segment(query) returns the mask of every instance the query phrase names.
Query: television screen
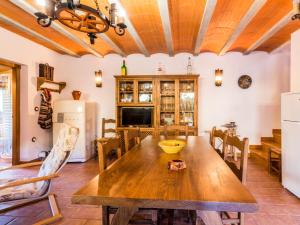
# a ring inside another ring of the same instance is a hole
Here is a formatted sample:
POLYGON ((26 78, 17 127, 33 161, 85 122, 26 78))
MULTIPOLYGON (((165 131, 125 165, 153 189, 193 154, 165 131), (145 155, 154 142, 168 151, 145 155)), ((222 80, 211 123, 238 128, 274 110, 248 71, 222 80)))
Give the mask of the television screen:
POLYGON ((153 108, 149 107, 123 107, 121 110, 122 126, 138 126, 151 127, 152 125, 152 116, 153 108))

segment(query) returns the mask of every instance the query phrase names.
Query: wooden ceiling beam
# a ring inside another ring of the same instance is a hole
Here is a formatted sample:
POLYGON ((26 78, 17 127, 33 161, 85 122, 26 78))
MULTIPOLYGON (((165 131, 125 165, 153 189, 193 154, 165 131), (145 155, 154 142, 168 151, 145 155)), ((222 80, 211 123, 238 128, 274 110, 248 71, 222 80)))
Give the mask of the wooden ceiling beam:
POLYGON ((163 28, 164 32, 165 39, 168 50, 170 56, 172 56, 174 55, 174 51, 172 35, 170 22, 169 9, 168 4, 168 0, 157 0, 161 17, 162 23, 163 28))
POLYGON ((109 39, 109 36, 104 33, 100 33, 96 35, 98 36, 106 43, 117 53, 124 57, 126 56, 125 52, 122 50, 121 49, 110 37, 109 39))
POLYGON ((44 36, 38 33, 19 23, 11 19, 0 13, 0 21, 4 22, 4 23, 17 28, 18 29, 27 34, 43 41, 46 42, 60 51, 72 56, 76 57, 80 57, 80 55, 59 44, 44 36))
MULTIPOLYGON (((137 32, 127 15, 125 15, 125 23, 127 26, 127 31, 129 32, 136 43, 138 47, 142 53, 143 54, 148 57, 150 55, 143 42, 137 32)), ((123 6, 120 0, 109 0, 109 2, 114 2, 116 3, 118 8, 122 11, 126 12, 126 11, 123 6)))
POLYGON ((215 8, 217 3, 217 0, 206 0, 206 5, 204 11, 204 12, 200 26, 197 37, 195 45, 194 54, 197 55, 199 54, 201 49, 200 48, 203 41, 209 25, 211 19, 215 8))
POLYGON ((287 25, 291 18, 294 13, 293 9, 276 24, 269 30, 260 38, 247 49, 244 53, 244 54, 248 54, 256 49, 266 41, 270 38, 281 29, 286 25, 287 25))
MULTIPOLYGON (((103 57, 103 55, 95 49, 82 40, 78 37, 65 29, 62 26, 55 22, 52 22, 52 23, 51 27, 60 33, 64 35, 75 42, 81 46, 89 52, 94 55, 98 57, 103 57)), ((11 2, 25 11, 30 14, 34 16, 34 13, 38 11, 38 10, 28 3, 24 1, 16 0, 10 0, 10 2, 11 2)))
POLYGON ((220 52, 219 55, 224 55, 229 49, 236 40, 244 30, 246 27, 254 17, 264 5, 265 4, 267 0, 255 0, 248 11, 234 31, 229 38, 220 52))
POLYGON ((289 40, 287 41, 281 45, 270 52, 272 54, 279 52, 283 49, 287 47, 287 46, 291 44, 291 40, 289 40))

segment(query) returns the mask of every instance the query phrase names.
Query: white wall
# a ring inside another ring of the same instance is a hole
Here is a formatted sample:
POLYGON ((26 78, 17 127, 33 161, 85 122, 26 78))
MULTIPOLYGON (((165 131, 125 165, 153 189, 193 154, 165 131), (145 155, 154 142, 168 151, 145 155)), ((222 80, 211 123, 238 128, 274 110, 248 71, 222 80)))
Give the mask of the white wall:
MULTIPOLYGON (((199 132, 210 130, 213 125, 221 125, 230 121, 236 121, 239 127, 239 133, 243 136, 250 137, 250 144, 259 144, 261 136, 270 136, 272 128, 280 128, 280 93, 288 91, 289 87, 289 53, 283 52, 273 54, 269 54, 261 52, 257 52, 246 56, 239 53, 229 53, 224 56, 218 56, 208 53, 192 58, 193 62, 194 72, 200 74, 199 101, 199 132), (239 75, 248 74, 253 78, 253 84, 249 89, 245 90, 238 87, 237 82, 239 75), (222 87, 215 87, 214 82, 214 69, 221 68, 224 72, 222 87)), ((92 56, 88 56, 78 59, 69 61, 68 64, 72 69, 72 74, 63 73, 60 79, 67 81, 67 88, 60 97, 65 98, 70 97, 71 90, 76 89, 82 91, 84 99, 98 102, 98 122, 103 117, 115 117, 115 97, 114 80, 113 75, 120 73, 120 67, 123 59, 119 56, 115 55, 109 55, 102 59, 97 59, 92 56), (94 71, 101 68, 103 72, 103 88, 96 88, 94 81, 94 71)), ((159 62, 165 65, 167 74, 184 74, 186 70, 187 59, 190 54, 179 54, 174 57, 169 57, 164 54, 155 54, 148 58, 135 54, 126 58, 129 74, 154 74, 159 62)))
MULTIPOLYGON (((21 70, 21 128, 21 160, 30 160, 36 158, 39 151, 44 150, 49 150, 52 143, 51 138, 52 137, 51 130, 43 130, 37 125, 38 113, 34 111, 34 107, 40 105, 40 95, 36 88, 36 78, 38 75, 38 63, 48 63, 55 67, 55 76, 59 77, 59 74, 64 72, 64 66, 60 62, 71 57, 61 55, 44 47, 19 36, 0 27, 0 58, 12 61, 22 65, 21 70), (37 142, 33 143, 30 139, 34 136, 37 137, 37 142)), ((53 98, 57 98, 58 94, 53 94, 53 98)))
MULTIPOLYGON (((236 121, 239 126, 239 133, 243 136, 249 136, 251 144, 258 144, 261 136, 271 135, 271 128, 280 128, 280 93, 289 91, 289 50, 272 54, 257 52, 244 56, 239 53, 230 53, 219 57, 214 54, 206 53, 196 57, 192 57, 194 72, 200 74, 199 101, 199 132, 208 130, 215 125, 221 125, 230 121, 236 121), (247 90, 240 89, 237 84, 237 78, 243 74, 249 74, 253 80, 253 85, 247 90), (214 71, 217 67, 224 70, 223 86, 218 88, 214 86, 214 71)), ((109 55, 102 59, 89 55, 79 59, 61 55, 10 32, 0 28, 0 43, 6 43, 0 45, 0 57, 22 64, 21 77, 21 160, 27 160, 36 158, 39 151, 49 149, 51 145, 51 132, 40 129, 37 123, 38 114, 34 110, 34 106, 39 106, 40 96, 36 89, 36 77, 38 73, 38 63, 47 63, 55 67, 55 81, 66 81, 67 85, 61 95, 54 94, 53 98, 66 99, 72 99, 71 92, 78 89, 83 93, 82 98, 89 101, 96 101, 98 106, 97 116, 99 122, 101 117, 115 117, 115 85, 113 75, 120 73, 122 58, 116 55, 109 55), (94 81, 94 70, 103 69, 103 88, 96 88, 94 81), (33 136, 37 137, 37 143, 30 142, 33 136)), ((154 74, 159 62, 166 66, 167 73, 174 74, 185 73, 188 54, 179 54, 174 57, 169 57, 164 54, 155 54, 148 58, 135 54, 126 58, 129 74, 154 74)), ((100 125, 97 132, 100 133, 100 125)))
POLYGON ((299 92, 300 90, 300 47, 300 29, 299 29, 291 35, 291 76, 290 83, 291 91, 294 92, 299 92))

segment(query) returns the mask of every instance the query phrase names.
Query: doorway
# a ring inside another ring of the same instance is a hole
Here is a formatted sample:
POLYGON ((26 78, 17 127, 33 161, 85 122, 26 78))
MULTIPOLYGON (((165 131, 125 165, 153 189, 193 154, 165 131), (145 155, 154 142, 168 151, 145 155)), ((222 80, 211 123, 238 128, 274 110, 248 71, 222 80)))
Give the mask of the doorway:
POLYGON ((20 83, 19 85, 20 77, 19 79, 20 66, 12 63, 0 60, 0 167, 14 165, 19 164, 20 160, 19 146, 20 140, 20 124, 19 120, 20 116, 20 105, 19 101, 20 83))
POLYGON ((0 164, 12 164, 12 128, 13 124, 12 105, 12 90, 11 86, 12 82, 12 68, 6 66, 0 65, 0 164))

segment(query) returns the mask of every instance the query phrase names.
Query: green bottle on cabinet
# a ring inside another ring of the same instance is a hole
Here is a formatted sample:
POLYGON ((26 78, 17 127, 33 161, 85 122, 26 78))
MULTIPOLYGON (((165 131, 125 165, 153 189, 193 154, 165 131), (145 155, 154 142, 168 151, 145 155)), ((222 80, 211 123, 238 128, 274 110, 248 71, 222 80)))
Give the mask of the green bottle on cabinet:
POLYGON ((127 76, 127 68, 125 62, 125 60, 123 60, 123 65, 121 67, 121 75, 123 76, 127 76))

